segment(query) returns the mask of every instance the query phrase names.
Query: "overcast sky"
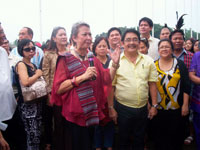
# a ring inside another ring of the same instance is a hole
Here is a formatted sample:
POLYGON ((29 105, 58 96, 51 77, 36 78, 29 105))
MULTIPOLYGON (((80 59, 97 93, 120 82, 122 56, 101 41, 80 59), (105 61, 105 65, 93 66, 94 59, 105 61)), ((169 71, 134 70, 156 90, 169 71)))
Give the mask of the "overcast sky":
POLYGON ((176 11, 179 11, 179 16, 184 13, 189 14, 184 17, 185 21, 185 25, 184 27, 188 29, 191 28, 196 31, 200 33, 200 8, 200 0, 40 0, 1 0, 0 17, 0 21, 4 29, 8 39, 12 42, 18 38, 18 34, 20 29, 25 26, 31 27, 34 32, 34 41, 45 41, 50 38, 51 33, 54 27, 58 26, 62 26, 66 28, 67 33, 68 37, 70 36, 71 28, 74 23, 78 21, 84 21, 90 24, 93 37, 97 34, 99 34, 103 32, 107 32, 109 28, 113 26, 122 27, 126 26, 129 27, 135 27, 138 23, 139 19, 145 16, 151 18, 154 23, 158 23, 162 25, 166 22, 170 27, 175 27, 176 21, 176 11), (40 5, 41 7, 41 19, 40 16, 40 5))

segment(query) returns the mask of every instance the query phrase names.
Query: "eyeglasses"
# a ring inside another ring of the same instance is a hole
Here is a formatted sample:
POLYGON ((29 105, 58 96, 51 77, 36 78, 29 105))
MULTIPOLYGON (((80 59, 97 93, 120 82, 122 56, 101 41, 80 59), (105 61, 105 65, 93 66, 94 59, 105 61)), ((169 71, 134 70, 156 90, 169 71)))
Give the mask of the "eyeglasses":
POLYGON ((30 47, 23 49, 24 51, 29 52, 32 50, 33 51, 37 50, 36 49, 35 45, 34 47, 31 47, 30 49, 30 47))
POLYGON ((161 46, 163 47, 159 47, 158 49, 171 49, 171 47, 165 46, 161 46))
POLYGON ((130 39, 132 38, 128 38, 124 40, 126 41, 124 42, 132 42, 130 41, 134 42, 138 42, 139 40, 136 38, 130 39))

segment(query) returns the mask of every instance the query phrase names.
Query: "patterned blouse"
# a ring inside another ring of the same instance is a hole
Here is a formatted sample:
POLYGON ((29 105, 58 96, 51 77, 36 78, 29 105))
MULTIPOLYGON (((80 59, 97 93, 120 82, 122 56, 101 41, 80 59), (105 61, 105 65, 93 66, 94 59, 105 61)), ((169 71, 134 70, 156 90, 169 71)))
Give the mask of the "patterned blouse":
POLYGON ((174 110, 180 108, 180 105, 178 101, 178 97, 180 93, 180 78, 181 80, 180 70, 178 66, 178 62, 177 59, 174 59, 173 65, 171 69, 167 71, 164 71, 159 68, 159 63, 158 59, 155 63, 157 69, 158 75, 158 80, 157 84, 158 92, 158 102, 159 106, 158 109, 162 109, 167 110, 171 109, 174 110))

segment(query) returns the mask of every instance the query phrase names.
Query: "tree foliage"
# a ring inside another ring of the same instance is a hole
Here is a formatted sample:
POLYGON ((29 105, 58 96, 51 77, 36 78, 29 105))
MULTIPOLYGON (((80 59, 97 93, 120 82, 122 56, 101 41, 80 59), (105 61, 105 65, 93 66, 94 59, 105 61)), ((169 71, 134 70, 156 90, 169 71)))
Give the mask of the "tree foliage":
MULTIPOLYGON (((159 38, 160 34, 160 32, 163 26, 162 26, 159 24, 154 24, 154 37, 159 38)), ((191 38, 191 29, 187 29, 183 30, 185 31, 185 39, 187 39, 191 38)), ((102 36, 107 37, 107 33, 103 32, 103 33, 96 35, 95 39, 96 38, 100 36, 102 36)), ((129 29, 125 26, 126 27, 119 27, 120 31, 121 29, 122 35, 125 31, 125 30, 129 29)), ((197 36, 197 32, 193 31, 192 34, 192 36, 195 40, 197 36)), ((169 27, 172 32, 173 30, 175 29, 170 27, 169 27)), ((198 33, 198 37, 200 38, 200 33, 198 33)), ((139 31, 138 27, 137 26, 137 31, 139 31)), ((133 29, 135 29, 134 27, 133 29)))

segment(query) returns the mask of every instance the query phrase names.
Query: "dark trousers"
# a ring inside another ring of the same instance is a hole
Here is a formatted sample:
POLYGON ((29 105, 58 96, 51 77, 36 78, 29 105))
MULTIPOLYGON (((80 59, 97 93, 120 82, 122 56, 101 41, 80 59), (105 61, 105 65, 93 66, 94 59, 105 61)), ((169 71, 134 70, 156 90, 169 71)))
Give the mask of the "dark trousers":
POLYGON ((108 122, 105 126, 103 126, 97 125, 95 128, 94 139, 95 147, 98 148, 107 147, 105 148, 111 147, 113 146, 114 134, 114 125, 113 121, 108 122))
POLYGON ((19 113, 18 107, 17 107, 15 112, 12 118, 12 119, 9 120, 4 122, 5 123, 9 126, 7 127, 6 131, 2 132, 4 137, 8 143, 10 147, 11 150, 26 150, 26 134, 25 132, 23 123, 19 113))
POLYGON ((194 112, 194 116, 193 119, 195 132, 196 138, 197 150, 200 150, 200 113, 196 112, 194 112))
POLYGON ((155 134, 154 133, 155 146, 156 150, 182 150, 183 143, 184 139, 184 132, 185 124, 184 119, 181 115, 181 110, 179 109, 177 110, 158 110, 158 113, 152 121, 153 121, 154 128, 155 134))
POLYGON ((62 107, 60 106, 58 106, 54 105, 53 108, 54 125, 53 140, 53 149, 56 150, 64 150, 64 122, 63 124, 64 119, 61 114, 62 107))
POLYGON ((43 102, 43 115, 42 119, 43 117, 44 132, 44 136, 45 144, 52 144, 53 132, 53 107, 47 105, 47 99, 44 99, 43 102))
POLYGON ((119 140, 120 150, 132 150, 130 149, 139 150, 144 150, 144 141, 145 131, 147 120, 147 106, 145 106, 141 108, 134 108, 128 107, 123 105, 118 102, 116 102, 115 107, 118 114, 118 118, 119 136, 119 140), (131 136, 132 138, 132 143, 131 140, 131 136))
MULTIPOLYGON (((92 150, 93 146, 94 130, 94 126, 88 127, 86 127, 80 126, 66 120, 64 122, 64 126, 65 140, 68 136, 68 141, 71 141, 72 150, 92 150)), ((70 143, 71 142, 68 142, 68 146, 70 143)), ((66 150, 68 150, 67 148, 66 150)))

